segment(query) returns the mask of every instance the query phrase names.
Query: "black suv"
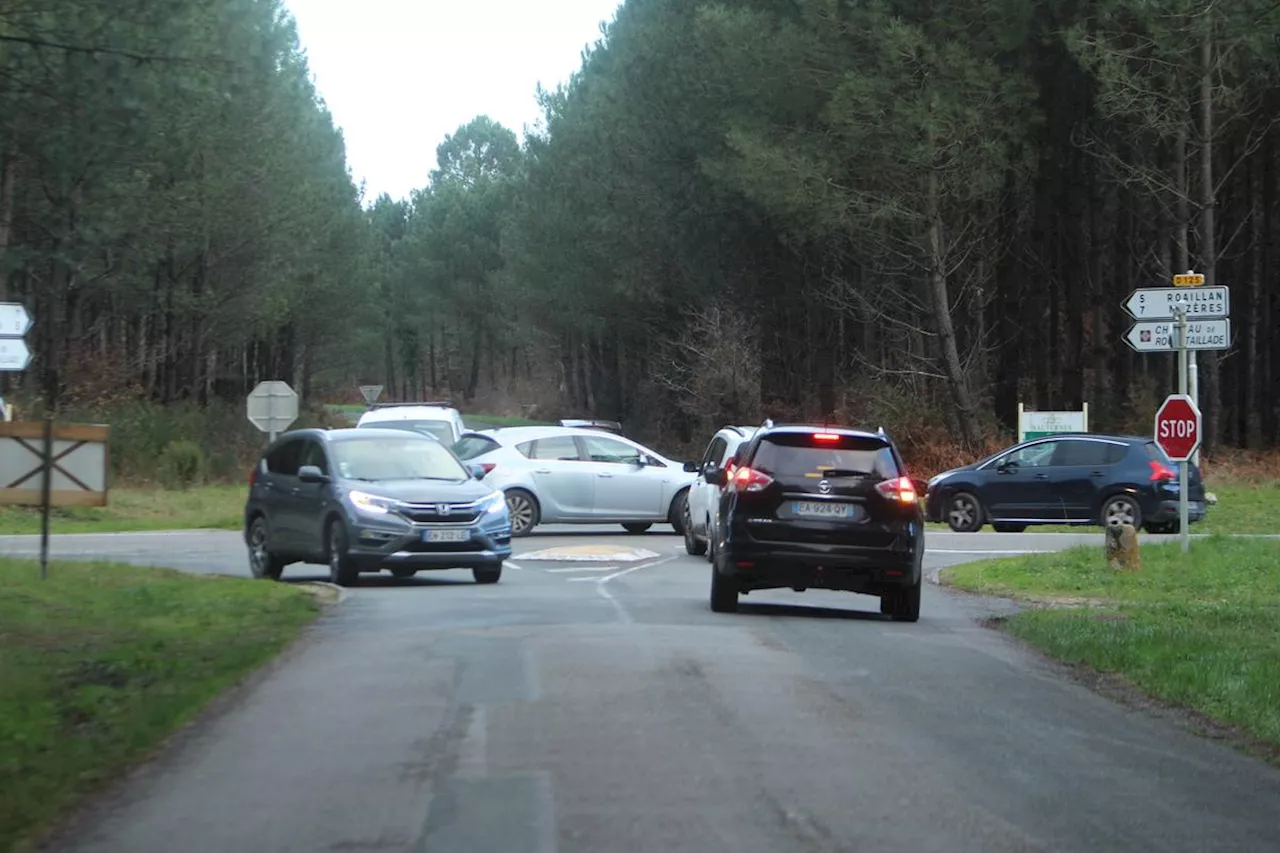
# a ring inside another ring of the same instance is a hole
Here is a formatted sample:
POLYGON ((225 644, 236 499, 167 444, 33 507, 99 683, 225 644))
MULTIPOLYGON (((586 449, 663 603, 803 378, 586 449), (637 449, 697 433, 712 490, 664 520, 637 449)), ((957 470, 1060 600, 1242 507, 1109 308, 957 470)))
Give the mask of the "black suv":
POLYGON ((839 590, 880 596, 880 611, 899 621, 916 622, 919 617, 924 546, 924 521, 914 481, 908 477, 898 448, 884 432, 800 425, 775 426, 768 421, 736 455, 732 470, 710 467, 702 474, 708 482, 722 487, 711 550, 712 574, 710 601, 713 612, 736 612, 739 595, 755 590, 779 588, 839 590))

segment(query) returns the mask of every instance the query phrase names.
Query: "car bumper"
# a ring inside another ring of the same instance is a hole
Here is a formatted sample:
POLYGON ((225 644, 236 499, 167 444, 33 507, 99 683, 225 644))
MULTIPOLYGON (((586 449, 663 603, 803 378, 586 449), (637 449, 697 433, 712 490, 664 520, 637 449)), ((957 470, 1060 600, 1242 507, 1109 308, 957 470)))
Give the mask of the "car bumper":
MULTIPOLYGON (((1157 523, 1176 522, 1180 520, 1180 506, 1178 500, 1162 500, 1147 517, 1147 521, 1157 523)), ((1202 500, 1188 500, 1188 517, 1191 524, 1203 520, 1206 514, 1206 502, 1202 500)))
POLYGON ((886 588, 911 586, 920 581, 924 544, 923 533, 918 524, 900 534, 887 547, 874 547, 765 541, 743 537, 723 544, 718 569, 723 575, 736 579, 744 589, 789 588, 812 588, 874 593, 886 588))
POLYGON ((510 527, 490 528, 478 526, 448 528, 467 531, 468 539, 460 542, 425 542, 424 535, 429 528, 417 527, 408 530, 383 528, 373 525, 365 525, 351 530, 348 553, 360 570, 370 572, 382 569, 403 568, 418 570, 462 568, 491 565, 509 558, 512 552, 510 527))

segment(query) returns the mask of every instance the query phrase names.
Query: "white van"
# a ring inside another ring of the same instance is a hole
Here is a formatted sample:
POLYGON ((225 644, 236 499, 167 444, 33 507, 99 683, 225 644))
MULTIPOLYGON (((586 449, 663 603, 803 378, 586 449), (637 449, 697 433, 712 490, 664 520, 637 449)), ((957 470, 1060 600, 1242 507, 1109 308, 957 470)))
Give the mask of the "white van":
POLYGON ((406 429, 426 434, 450 446, 462 435, 466 428, 459 410, 449 401, 413 403, 409 402, 376 404, 359 417, 356 428, 367 427, 406 429))

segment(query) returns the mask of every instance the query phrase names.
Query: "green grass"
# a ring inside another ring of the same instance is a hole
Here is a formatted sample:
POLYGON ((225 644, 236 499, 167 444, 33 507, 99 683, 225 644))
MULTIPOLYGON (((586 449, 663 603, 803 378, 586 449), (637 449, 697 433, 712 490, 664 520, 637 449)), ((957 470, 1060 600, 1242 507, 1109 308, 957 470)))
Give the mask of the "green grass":
POLYGON ((18 850, 20 841, 50 823, 79 800, 144 756, 221 692, 279 652, 318 612, 317 600, 303 589, 282 584, 199 576, 113 564, 50 563, 48 580, 42 581, 35 561, 0 559, 0 778, 0 851, 18 850))
POLYGON ((1280 748, 1280 541, 1213 537, 1192 542, 1190 554, 1181 554, 1179 542, 1142 546, 1142 569, 1136 573, 1114 572, 1107 567, 1101 547, 1076 548, 1063 552, 965 564, 943 570, 942 583, 975 592, 1034 601, 1041 606, 1011 616, 1004 624, 1010 632, 1062 660, 1119 676, 1151 695, 1196 711, 1240 729, 1273 749, 1280 748))
MULTIPOLYGON (((201 528, 240 529, 243 524, 243 509, 247 494, 247 485, 210 485, 183 490, 145 489, 112 489, 108 495, 108 506, 99 508, 56 508, 51 515, 51 530, 53 534, 138 531, 201 528)), ((41 520, 39 508, 0 507, 0 535, 39 533, 41 520)))
MULTIPOLYGON (((1205 519, 1191 525, 1191 534, 1280 534, 1280 481, 1260 484, 1232 484, 1210 485, 1206 490, 1217 495, 1217 503, 1208 507, 1205 519)), ((1027 528, 1028 532, 1052 533, 1061 532, 1102 532, 1100 527, 1061 525, 1034 525, 1027 528)), ((928 529, 945 531, 950 529, 946 523, 929 523, 928 529)), ((991 532, 990 524, 983 528, 985 532, 991 532)))

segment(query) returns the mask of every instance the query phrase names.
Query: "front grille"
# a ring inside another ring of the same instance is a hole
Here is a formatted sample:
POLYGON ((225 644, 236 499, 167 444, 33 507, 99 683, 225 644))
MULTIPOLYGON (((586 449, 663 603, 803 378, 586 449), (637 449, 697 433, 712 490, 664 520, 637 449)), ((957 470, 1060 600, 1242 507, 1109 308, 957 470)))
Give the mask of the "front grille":
POLYGON ((457 553, 478 552, 486 549, 483 540, 473 539, 465 542, 438 542, 428 543, 419 541, 411 542, 399 550, 410 553, 457 553))
POLYGON ((449 504, 449 513, 440 514, 435 504, 417 504, 407 505, 399 509, 398 513, 410 521, 417 523, 439 523, 462 524, 474 522, 481 514, 480 508, 473 503, 464 504, 449 504))

